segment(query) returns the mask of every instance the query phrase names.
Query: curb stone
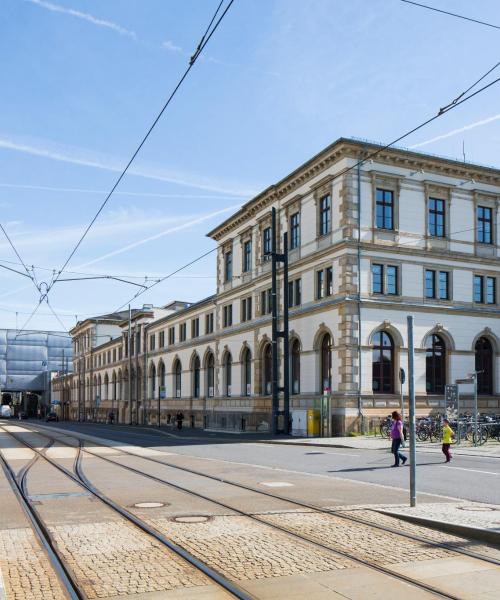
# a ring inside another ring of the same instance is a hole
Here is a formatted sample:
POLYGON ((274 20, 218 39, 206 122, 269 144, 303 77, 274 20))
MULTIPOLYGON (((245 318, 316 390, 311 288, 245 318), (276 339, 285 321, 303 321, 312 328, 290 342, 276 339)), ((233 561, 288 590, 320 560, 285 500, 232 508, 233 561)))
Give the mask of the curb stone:
POLYGON ((500 547, 500 533, 486 529, 473 527, 417 516, 405 514, 389 510, 373 509, 377 512, 412 523, 441 531, 445 531, 458 536, 474 539, 500 547))

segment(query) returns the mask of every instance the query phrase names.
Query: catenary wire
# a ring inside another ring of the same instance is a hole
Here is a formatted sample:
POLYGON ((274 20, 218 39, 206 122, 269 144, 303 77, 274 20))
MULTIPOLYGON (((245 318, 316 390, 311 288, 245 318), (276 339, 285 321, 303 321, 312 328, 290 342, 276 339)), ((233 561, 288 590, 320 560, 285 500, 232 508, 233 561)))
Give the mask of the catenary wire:
POLYGON ((0 227, 9 244, 25 270, 27 275, 32 281, 38 290, 38 286, 33 276, 30 272, 28 268, 22 259, 18 251, 7 232, 2 224, 0 222, 0 227))
POLYGON ((495 29, 500 29, 500 26, 494 24, 469 17, 448 11, 443 10, 436 7, 431 6, 412 1, 413 0, 400 0, 401 2, 440 13, 458 18, 495 29))
POLYGON ((201 53, 217 29, 235 0, 229 0, 228 4, 214 25, 214 21, 222 6, 223 0, 220 1, 217 9, 199 43, 195 52, 189 62, 188 66, 150 127, 140 143, 134 152, 111 189, 68 257, 49 287, 47 293, 57 281, 76 252, 112 196, 113 193, 122 180, 149 137, 155 127, 193 67, 201 53))

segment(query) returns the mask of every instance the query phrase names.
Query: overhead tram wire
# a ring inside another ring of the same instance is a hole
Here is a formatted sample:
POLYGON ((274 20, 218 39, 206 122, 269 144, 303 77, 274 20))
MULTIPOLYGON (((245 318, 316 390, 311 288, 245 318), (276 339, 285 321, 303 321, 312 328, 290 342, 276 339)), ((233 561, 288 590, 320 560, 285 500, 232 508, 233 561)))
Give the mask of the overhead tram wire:
POLYGON ((117 308, 115 312, 119 311, 129 304, 134 300, 154 287, 160 283, 172 277, 181 271, 191 266, 197 262, 208 256, 216 251, 218 247, 215 247, 196 258, 167 275, 160 279, 156 281, 145 289, 138 292, 129 300, 117 308))
POLYGON ((464 20, 496 29, 500 29, 500 26, 494 24, 469 17, 448 11, 443 10, 435 7, 412 1, 413 0, 400 0, 401 2, 440 13, 462 19, 464 20))
POLYGON ((229 2, 216 22, 214 23, 225 0, 221 0, 217 8, 194 53, 191 57, 188 66, 150 127, 111 189, 110 191, 80 238, 67 259, 48 288, 47 293, 49 293, 54 284, 58 281, 60 276, 75 254, 97 219, 107 204, 116 189, 124 177, 137 156, 162 116, 193 67, 199 57, 229 10, 235 0, 229 0, 229 2))

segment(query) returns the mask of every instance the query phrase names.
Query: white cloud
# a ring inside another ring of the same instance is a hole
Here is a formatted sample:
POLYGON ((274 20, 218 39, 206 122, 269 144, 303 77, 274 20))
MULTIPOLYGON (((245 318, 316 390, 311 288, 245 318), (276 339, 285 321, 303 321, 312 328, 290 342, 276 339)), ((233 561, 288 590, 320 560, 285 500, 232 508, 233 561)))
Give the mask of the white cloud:
POLYGON ((169 51, 176 52, 182 52, 182 48, 179 46, 175 44, 170 40, 166 40, 162 43, 162 47, 169 51))
MULTIPOLYGON (((234 195, 230 196, 223 195, 199 194, 162 193, 142 192, 133 192, 116 190, 113 195, 119 195, 143 198, 145 197, 171 199, 204 199, 227 200, 234 199, 234 195)), ((14 184, 5 182, 0 184, 0 187, 15 189, 32 190, 57 192, 66 193, 79 193, 99 195, 101 194, 106 195, 110 190, 83 189, 81 188, 66 188, 38 185, 14 184)), ((5 202, 0 202, 0 208, 5 208, 11 205, 5 202)))
POLYGON ((189 221, 166 229, 158 233, 132 243, 84 263, 79 265, 74 269, 82 269, 101 261, 123 253, 142 245, 166 236, 167 235, 191 228, 197 225, 222 214, 230 211, 234 211, 240 208, 240 205, 235 205, 207 214, 202 215, 194 218, 190 218, 189 221))
MULTIPOLYGON (((117 157, 91 151, 78 147, 56 144, 47 140, 26 140, 4 136, 0 136, 0 148, 19 152, 52 160, 62 162, 109 171, 118 172, 122 171, 126 161, 117 157)), ((249 197, 256 194, 256 190, 241 186, 232 182, 220 181, 209 178, 188 173, 169 171, 161 167, 144 163, 131 165, 127 174, 175 184, 202 190, 243 197, 249 197)))
POLYGON ((25 0, 40 7, 50 11, 69 15, 91 23, 96 26, 110 29, 117 33, 136 39, 137 38, 136 33, 121 26, 113 22, 98 18, 88 13, 84 13, 73 9, 64 7, 44 0, 25 0))
POLYGON ((419 148, 432 143, 464 132, 500 119, 500 113, 491 117, 484 119, 480 120, 457 129, 451 130, 450 132, 443 134, 422 142, 421 142, 408 147, 411 149, 419 148))

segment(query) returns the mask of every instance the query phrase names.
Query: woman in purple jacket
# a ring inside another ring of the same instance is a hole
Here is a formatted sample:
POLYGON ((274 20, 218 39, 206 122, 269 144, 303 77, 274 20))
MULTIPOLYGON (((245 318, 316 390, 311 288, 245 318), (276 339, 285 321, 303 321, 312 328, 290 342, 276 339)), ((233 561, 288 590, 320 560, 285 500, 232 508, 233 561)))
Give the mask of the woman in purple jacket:
POLYGON ((390 433, 391 441, 392 439, 391 451, 394 455, 395 459, 395 463, 391 467, 400 467, 400 459, 405 464, 408 458, 400 452, 399 449, 404 439, 402 417, 397 411, 393 411, 391 417, 392 415, 392 424, 390 433))

